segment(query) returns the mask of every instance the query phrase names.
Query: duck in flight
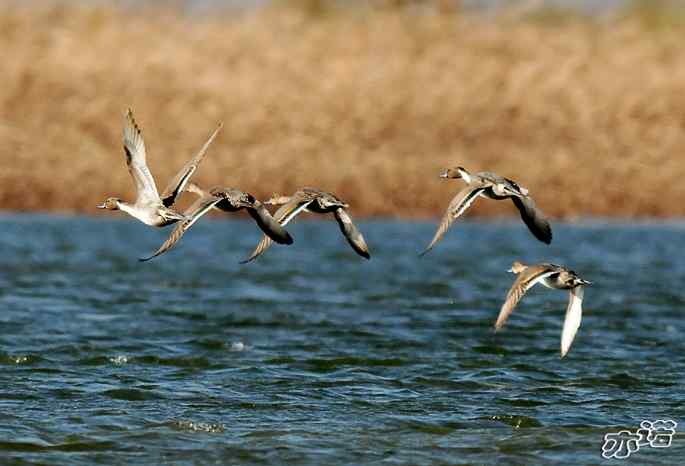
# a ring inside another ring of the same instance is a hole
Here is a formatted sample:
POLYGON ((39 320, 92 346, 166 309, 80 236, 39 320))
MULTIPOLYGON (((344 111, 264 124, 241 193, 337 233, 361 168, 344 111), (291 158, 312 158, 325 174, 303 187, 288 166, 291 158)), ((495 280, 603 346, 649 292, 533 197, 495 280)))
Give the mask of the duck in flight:
POLYGON ((170 181, 160 197, 157 188, 146 162, 146 150, 142 133, 137 124, 130 109, 126 113, 124 119, 123 144, 128 168, 135 185, 137 195, 134 203, 128 203, 114 197, 107 198, 98 208, 112 210, 121 210, 150 226, 161 227, 186 219, 185 215, 172 208, 177 198, 184 190, 191 177, 204 157, 208 148, 222 127, 221 122, 197 154, 186 163, 181 169, 170 181))
POLYGON ((292 244, 293 240, 289 233, 271 215, 262 202, 258 200, 248 193, 232 188, 216 187, 206 191, 194 183, 190 183, 185 190, 200 196, 183 214, 183 220, 176 225, 165 242, 151 256, 139 259, 143 261, 147 261, 168 251, 177 243, 188 229, 201 217, 212 209, 216 209, 227 212, 235 212, 245 209, 269 239, 280 244, 292 244))
POLYGON ((479 196, 497 200, 511 199, 519 211, 522 219, 534 236, 539 240, 548 244, 552 241, 552 232, 549 223, 540 209, 538 209, 529 194, 527 189, 520 186, 512 180, 500 176, 490 172, 483 172, 472 174, 461 167, 447 169, 440 176, 447 179, 461 179, 468 185, 456 195, 450 203, 438 229, 429 245, 420 255, 422 256, 429 252, 442 237, 454 221, 462 215, 479 196))
POLYGON ((568 353, 581 322, 582 316, 582 304, 584 293, 584 286, 592 283, 582 279, 573 271, 563 266, 545 263, 537 265, 526 265, 520 262, 514 262, 509 271, 518 275, 516 279, 508 293, 495 324, 495 331, 499 331, 503 326, 517 304, 528 290, 538 283, 552 289, 569 290, 569 302, 566 312, 561 339, 561 354, 562 358, 568 353))
MULTIPOLYGON (((355 252, 366 259, 370 258, 369 250, 361 233, 354 224, 347 210, 349 206, 334 195, 330 193, 311 188, 305 188, 290 196, 275 196, 264 203, 271 205, 283 205, 274 213, 274 218, 282 226, 286 225, 302 211, 322 214, 333 213, 342 233, 355 252)), ((269 248, 273 242, 269 236, 264 236, 250 256, 240 263, 247 263, 257 258, 269 248)))

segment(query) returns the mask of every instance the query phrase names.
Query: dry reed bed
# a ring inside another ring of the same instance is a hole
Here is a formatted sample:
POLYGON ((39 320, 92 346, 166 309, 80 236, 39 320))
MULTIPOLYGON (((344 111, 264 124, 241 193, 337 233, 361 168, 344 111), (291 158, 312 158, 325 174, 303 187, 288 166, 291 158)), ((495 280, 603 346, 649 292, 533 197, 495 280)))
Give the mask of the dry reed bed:
MULTIPOLYGON (((235 17, 223 16, 188 18, 168 10, 136 15, 110 9, 65 6, 48 8, 8 8, 0 12, 0 54, 4 59, 0 92, 0 208, 91 211, 109 193, 130 199, 133 191, 121 148, 121 115, 131 105, 146 137, 150 167, 162 183, 201 145, 219 119, 226 125, 196 177, 199 182, 239 187, 261 197, 310 185, 335 192, 352 204, 356 215, 438 216, 461 184, 443 182, 436 177, 443 166, 458 164, 474 170, 489 169, 521 181, 551 216, 685 216, 685 56, 682 52, 682 31, 650 31, 629 18, 603 24, 571 19, 556 25, 445 14, 411 14, 400 11, 353 12, 317 17, 289 9, 267 10, 235 17)), ((473 214, 516 214, 512 206, 483 201, 473 214)))

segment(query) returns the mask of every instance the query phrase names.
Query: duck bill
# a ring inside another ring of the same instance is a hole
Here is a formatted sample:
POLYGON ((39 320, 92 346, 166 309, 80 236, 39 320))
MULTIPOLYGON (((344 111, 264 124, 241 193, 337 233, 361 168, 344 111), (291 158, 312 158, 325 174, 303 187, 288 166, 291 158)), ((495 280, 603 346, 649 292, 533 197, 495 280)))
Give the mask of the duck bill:
POLYGON ((105 209, 106 207, 104 203, 103 204, 97 205, 96 208, 99 209, 105 209))
POLYGON ((448 170, 444 170, 439 176, 441 178, 445 179, 449 178, 449 172, 448 170))

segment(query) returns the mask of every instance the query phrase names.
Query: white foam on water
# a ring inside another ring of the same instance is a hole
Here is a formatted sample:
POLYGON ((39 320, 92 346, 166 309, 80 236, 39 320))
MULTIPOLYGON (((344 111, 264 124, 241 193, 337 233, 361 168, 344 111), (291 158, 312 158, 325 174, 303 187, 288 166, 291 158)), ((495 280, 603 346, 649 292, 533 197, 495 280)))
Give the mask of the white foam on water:
POLYGON ((233 342, 231 345, 231 351, 239 352, 243 351, 248 348, 247 347, 243 342, 237 341, 239 342, 233 342))
POLYGON ((197 423, 192 421, 182 420, 184 421, 174 421, 174 425, 178 428, 182 430, 186 430, 196 432, 219 433, 224 432, 224 425, 219 423, 209 423, 201 422, 197 423))
POLYGON ((109 358, 109 361, 116 365, 124 365, 128 363, 128 357, 124 355, 120 355, 113 357, 109 358))

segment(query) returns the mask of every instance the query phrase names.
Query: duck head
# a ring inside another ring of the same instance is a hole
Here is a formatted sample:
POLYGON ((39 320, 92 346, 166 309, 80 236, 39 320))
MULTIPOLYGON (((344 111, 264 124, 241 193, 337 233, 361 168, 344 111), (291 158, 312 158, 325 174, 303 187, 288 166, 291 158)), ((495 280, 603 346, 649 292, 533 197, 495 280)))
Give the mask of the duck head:
POLYGON ((460 166, 458 167, 449 168, 440 174, 440 178, 451 179, 464 179, 468 183, 470 180, 470 175, 467 170, 460 166))
POLYGON ((520 185, 514 181, 508 178, 504 178, 508 185, 507 188, 508 189, 512 190, 513 192, 517 192, 523 195, 528 197, 529 193, 528 189, 520 185))
POLYGON ((120 210, 119 204, 121 199, 113 197, 110 197, 105 200, 103 204, 97 206, 97 208, 101 209, 114 210, 120 210))
POLYGON ((525 270, 527 267, 526 265, 518 261, 515 261, 512 265, 508 272, 516 274, 518 274, 525 270))
POLYGON ((317 198, 317 202, 322 209, 343 208, 349 208, 348 204, 338 198, 334 195, 330 193, 321 193, 317 198))

